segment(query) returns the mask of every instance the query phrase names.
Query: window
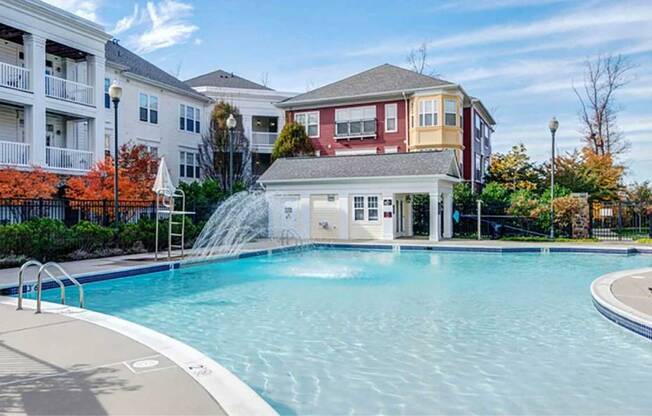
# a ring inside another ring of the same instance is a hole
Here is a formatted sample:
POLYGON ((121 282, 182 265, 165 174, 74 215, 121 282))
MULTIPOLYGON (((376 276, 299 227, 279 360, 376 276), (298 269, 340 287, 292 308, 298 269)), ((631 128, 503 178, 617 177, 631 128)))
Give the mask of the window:
POLYGON ((438 100, 423 100, 419 102, 419 126, 421 127, 434 126, 438 124, 438 100))
POLYGON ((385 132, 397 132, 397 104, 396 103, 392 104, 385 104, 385 132))
POLYGON ((353 209, 354 221, 362 222, 363 221, 375 222, 379 220, 379 196, 353 196, 353 209))
POLYGON ((475 156, 475 167, 474 165, 475 171, 475 179, 476 181, 480 181, 482 177, 482 157, 481 155, 476 153, 475 156))
POLYGON ((110 107, 111 99, 109 93, 109 89, 111 82, 109 78, 105 78, 104 81, 104 104, 105 108, 109 109, 110 107))
POLYGON ((444 101, 445 119, 445 126, 457 126, 457 119, 456 100, 447 99, 444 101))
POLYGON ((319 112, 309 112, 307 113, 299 113, 295 114, 294 118, 295 122, 303 126, 306 130, 308 137, 319 137, 319 112))
POLYGON ((153 124, 158 124, 158 97, 150 95, 143 93, 139 93, 139 120, 145 122, 149 122, 153 124))
POLYGON ((335 110, 336 136, 339 137, 366 136, 375 135, 376 131, 376 106, 368 106, 366 107, 355 107, 339 109, 335 110))
POLYGON ((189 132, 200 133, 200 122, 201 116, 200 109, 189 105, 180 104, 179 109, 179 129, 189 132))
POLYGON ((474 133, 475 140, 480 141, 482 128, 482 126, 481 128, 482 122, 478 114, 474 113, 474 133))
POLYGON ((183 178, 200 178, 199 154, 194 152, 184 151, 180 151, 179 172, 179 176, 183 178))

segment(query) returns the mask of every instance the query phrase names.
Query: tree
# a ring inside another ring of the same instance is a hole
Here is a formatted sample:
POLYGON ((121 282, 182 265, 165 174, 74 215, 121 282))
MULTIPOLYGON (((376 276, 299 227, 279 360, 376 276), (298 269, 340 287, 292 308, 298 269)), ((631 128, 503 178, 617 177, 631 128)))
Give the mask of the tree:
POLYGON ((469 182, 463 182, 456 184, 453 188, 453 194, 454 208, 463 214, 467 214, 474 213, 476 210, 477 196, 472 192, 471 186, 469 182))
MULTIPOLYGON (((559 156, 555 160, 555 183, 574 192, 587 192, 592 200, 615 200, 619 198, 619 194, 623 187, 622 178, 624 171, 624 166, 615 164, 611 154, 600 155, 585 147, 581 152, 576 151, 559 156)), ((550 167, 548 163, 545 167, 548 178, 550 171, 550 167)))
POLYGON ((594 61, 585 61, 585 67, 584 84, 581 91, 573 87, 575 93, 579 100, 581 108, 579 114, 585 141, 588 147, 595 153, 600 155, 611 154, 618 155, 628 150, 629 144, 619 130, 616 121, 619 108, 616 102, 615 94, 630 81, 629 72, 633 67, 625 58, 620 55, 616 56, 608 55, 599 57, 594 61))
MULTIPOLYGON (((152 188, 155 177, 157 162, 144 146, 127 143, 120 148, 118 180, 119 197, 120 201, 135 200, 154 200, 154 194, 152 188)), ((65 193, 68 198, 86 200, 112 200, 114 196, 114 177, 115 171, 113 158, 107 156, 104 161, 97 163, 86 175, 74 177, 68 180, 65 193)))
POLYGON ((298 123, 290 122, 285 125, 275 143, 272 153, 272 159, 276 159, 286 157, 293 157, 303 155, 309 155, 313 157, 315 150, 311 140, 308 136, 304 127, 298 123))
POLYGON ((43 171, 40 167, 30 171, 21 171, 11 168, 4 168, 0 170, 0 198, 52 198, 57 192, 61 179, 55 174, 43 171))
POLYGON ((510 204, 510 190, 503 184, 492 182, 486 184, 483 188, 480 197, 483 203, 482 212, 491 215, 504 215, 510 204))
POLYGON ((646 215, 652 215, 652 187, 649 181, 645 181, 641 183, 635 182, 628 187, 625 192, 625 199, 632 207, 638 218, 639 228, 642 223, 642 218, 646 215))
POLYGON ((431 76, 436 76, 434 69, 430 68, 430 65, 427 63, 428 59, 428 50, 426 42, 423 42, 419 47, 410 51, 406 58, 408 65, 411 70, 420 74, 431 76))
POLYGON ((541 170, 531 162, 526 149, 522 143, 513 147, 508 153, 504 154, 497 153, 492 155, 490 167, 486 179, 487 182, 496 182, 503 185, 509 190, 514 191, 522 189, 531 190, 536 190, 541 187, 543 177, 541 170))
POLYGON ((214 107, 211 113, 210 127, 207 135, 202 136, 202 142, 199 147, 200 165, 205 177, 216 180, 222 189, 229 189, 229 152, 230 148, 229 133, 226 123, 229 115, 233 114, 237 121, 237 125, 233 133, 234 138, 233 149, 233 179, 235 183, 249 184, 250 176, 247 166, 250 156, 249 142, 245 136, 243 123, 238 107, 220 100, 214 107))

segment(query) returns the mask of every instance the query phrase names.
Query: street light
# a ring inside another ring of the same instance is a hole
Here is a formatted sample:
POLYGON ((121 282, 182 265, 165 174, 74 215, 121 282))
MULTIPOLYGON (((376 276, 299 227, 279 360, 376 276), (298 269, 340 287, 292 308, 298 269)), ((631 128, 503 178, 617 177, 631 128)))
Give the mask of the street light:
POLYGON ((117 80, 114 80, 108 91, 110 97, 114 105, 114 133, 115 137, 114 150, 114 202, 115 224, 116 230, 119 226, 119 204, 118 200, 119 196, 118 185, 118 107, 122 92, 122 87, 118 84, 117 80))
POLYGON ((234 130, 237 125, 237 121, 233 114, 230 114, 226 122, 227 127, 229 132, 229 192, 232 193, 233 189, 233 154, 234 130))
POLYGON ((550 216, 551 220, 550 229, 550 238, 554 240, 554 182, 555 160, 555 135, 557 130, 560 124, 554 116, 549 122, 549 127, 552 137, 552 149, 551 156, 552 154, 551 165, 551 203, 550 216))

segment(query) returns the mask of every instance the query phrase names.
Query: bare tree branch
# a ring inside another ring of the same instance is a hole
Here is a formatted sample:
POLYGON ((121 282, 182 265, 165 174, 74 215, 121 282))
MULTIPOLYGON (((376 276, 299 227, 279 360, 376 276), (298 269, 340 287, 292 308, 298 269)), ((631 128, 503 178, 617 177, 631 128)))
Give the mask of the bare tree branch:
POLYGON ((260 83, 265 87, 269 87, 270 81, 270 77, 268 72, 263 72, 262 74, 261 72, 260 83))
POLYGON ((432 69, 428 63, 428 52, 427 43, 423 42, 419 47, 410 51, 406 58, 408 64, 411 70, 420 74, 432 76, 436 76, 434 69, 432 69))

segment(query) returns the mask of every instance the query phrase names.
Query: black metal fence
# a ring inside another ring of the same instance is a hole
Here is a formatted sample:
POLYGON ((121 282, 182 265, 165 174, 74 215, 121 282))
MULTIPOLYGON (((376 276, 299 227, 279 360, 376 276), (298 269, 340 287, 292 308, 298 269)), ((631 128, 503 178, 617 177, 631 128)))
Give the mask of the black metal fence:
POLYGON ((652 206, 623 202, 593 202, 590 211, 591 237, 603 240, 634 241, 643 238, 652 238, 652 206))
MULTIPOLYGON (((21 223, 32 219, 45 218, 63 221, 68 227, 83 221, 88 221, 100 225, 108 226, 115 217, 113 201, 109 200, 85 200, 63 199, 35 199, 13 198, 0 198, 0 224, 10 224, 21 223)), ((151 201, 120 201, 118 209, 119 219, 125 223, 133 223, 143 218, 153 218, 155 214, 155 203, 151 201)))
MULTIPOLYGON (((525 236, 530 237, 547 237, 547 230, 542 229, 538 223, 530 217, 520 216, 498 215, 481 215, 481 232, 484 237, 489 237, 495 239, 503 237, 525 236)), ((459 221, 454 222, 454 235, 461 238, 477 236, 477 215, 460 215, 459 221)))

